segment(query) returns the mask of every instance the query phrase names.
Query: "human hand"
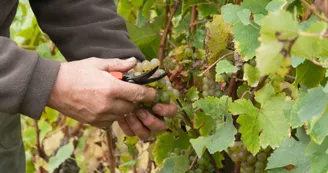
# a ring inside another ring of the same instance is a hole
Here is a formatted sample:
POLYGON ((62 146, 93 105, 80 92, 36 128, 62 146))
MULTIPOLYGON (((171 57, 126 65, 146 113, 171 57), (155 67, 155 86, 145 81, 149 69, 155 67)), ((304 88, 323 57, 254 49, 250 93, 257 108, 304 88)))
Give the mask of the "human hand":
MULTIPOLYGON (((144 109, 139 109, 135 113, 131 113, 126 116, 125 119, 122 119, 118 120, 118 123, 125 134, 129 136, 136 136, 140 138, 141 140, 145 140, 149 138, 150 137, 152 132, 158 132, 162 131, 166 129, 166 126, 165 121, 160 119, 153 115, 148 111, 144 109)), ((171 100, 170 104, 165 104, 157 103, 152 109, 155 113, 161 116, 171 118, 175 116, 177 111, 177 107, 175 103, 171 100)))
POLYGON ((152 88, 126 82, 119 80, 109 74, 109 72, 114 71, 124 72, 134 67, 137 59, 133 58, 128 60, 108 59, 89 58, 87 59, 78 61, 63 63, 60 68, 57 79, 48 101, 48 106, 57 110, 65 115, 83 123, 87 123, 100 128, 105 128, 110 126, 114 120, 124 119, 123 115, 134 111, 138 102, 152 102, 156 97, 156 90, 152 88))

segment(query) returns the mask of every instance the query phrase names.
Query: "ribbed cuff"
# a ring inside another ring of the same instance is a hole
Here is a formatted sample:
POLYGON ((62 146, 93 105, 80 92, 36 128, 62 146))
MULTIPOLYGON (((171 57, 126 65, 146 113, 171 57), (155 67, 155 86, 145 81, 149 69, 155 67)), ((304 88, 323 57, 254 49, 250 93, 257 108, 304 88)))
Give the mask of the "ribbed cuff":
POLYGON ((30 117, 34 119, 40 119, 41 116, 44 109, 47 104, 50 93, 55 84, 60 66, 60 62, 49 60, 39 57, 36 65, 24 99, 21 105, 21 113, 30 117))

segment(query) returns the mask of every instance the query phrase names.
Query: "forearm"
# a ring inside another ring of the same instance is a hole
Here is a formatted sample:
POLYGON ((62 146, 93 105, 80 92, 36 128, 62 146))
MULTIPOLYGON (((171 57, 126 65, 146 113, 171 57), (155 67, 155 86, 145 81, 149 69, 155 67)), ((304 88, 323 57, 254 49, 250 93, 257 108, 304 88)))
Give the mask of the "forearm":
POLYGON ((113 0, 79 0, 75 1, 61 0, 30 0, 32 8, 43 31, 49 35, 68 61, 85 59, 89 57, 108 58, 120 58, 125 59, 133 56, 140 60, 144 60, 144 57, 137 47, 129 39, 128 33, 126 29, 126 25, 124 19, 116 13, 116 8, 113 0))
POLYGON ((44 59, 38 56, 36 52, 25 50, 20 48, 12 41, 4 37, 0 37, 0 96, 1 100, 0 105, 0 112, 11 114, 21 113, 35 119, 39 119, 45 106, 46 106, 49 94, 55 82, 60 64, 57 62, 44 59))

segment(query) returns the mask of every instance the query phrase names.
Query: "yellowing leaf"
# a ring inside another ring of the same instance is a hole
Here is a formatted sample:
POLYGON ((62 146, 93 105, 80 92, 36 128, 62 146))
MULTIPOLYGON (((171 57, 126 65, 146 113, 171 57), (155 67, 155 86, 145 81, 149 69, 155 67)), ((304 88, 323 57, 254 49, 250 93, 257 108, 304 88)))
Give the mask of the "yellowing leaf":
POLYGON ((226 48, 227 44, 228 44, 231 31, 231 27, 229 24, 225 24, 221 15, 214 15, 213 17, 213 21, 211 22, 206 23, 206 39, 205 41, 207 58, 210 63, 214 61, 217 57, 220 51, 221 51, 226 48))

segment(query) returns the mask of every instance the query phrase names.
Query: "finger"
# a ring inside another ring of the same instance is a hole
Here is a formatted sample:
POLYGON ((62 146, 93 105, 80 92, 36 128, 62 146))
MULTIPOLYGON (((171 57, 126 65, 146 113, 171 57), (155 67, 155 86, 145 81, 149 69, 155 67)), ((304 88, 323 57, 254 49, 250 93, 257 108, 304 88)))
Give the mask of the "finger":
POLYGON ((129 114, 126 118, 129 126, 136 136, 138 136, 141 140, 145 140, 149 138, 151 134, 150 133, 149 129, 145 128, 137 117, 133 114, 129 114))
POLYGON ((141 109, 136 112, 137 117, 141 120, 144 125, 152 131, 158 132, 162 131, 166 129, 166 126, 165 121, 163 121, 157 118, 153 115, 148 112, 147 110, 141 109))
POLYGON ((107 71, 110 72, 117 71, 121 72, 125 72, 133 68, 135 65, 137 61, 136 62, 136 58, 132 57, 130 58, 125 60, 114 58, 116 59, 101 59, 99 62, 101 66, 102 69, 107 71))
POLYGON ((125 119, 122 119, 117 121, 120 127, 124 133, 125 134, 128 136, 135 136, 135 133, 132 131, 127 122, 125 119))
POLYGON ((170 104, 164 104, 158 103, 153 106, 153 110, 156 114, 167 117, 174 117, 176 115, 177 111, 177 106, 171 99, 170 104))
POLYGON ((118 115, 122 115, 130 113, 134 111, 137 106, 137 105, 131 102, 124 100, 118 99, 116 99, 111 102, 113 102, 112 109, 109 111, 113 112, 118 115))
POLYGON ((153 88, 148 87, 131 83, 126 82, 122 81, 118 81, 116 87, 118 87, 117 90, 118 92, 115 93, 117 98, 133 102, 152 102, 156 97, 157 91, 153 88))

